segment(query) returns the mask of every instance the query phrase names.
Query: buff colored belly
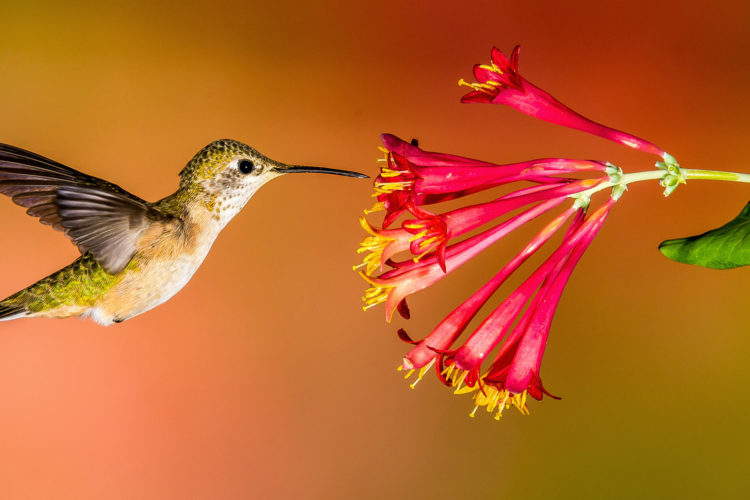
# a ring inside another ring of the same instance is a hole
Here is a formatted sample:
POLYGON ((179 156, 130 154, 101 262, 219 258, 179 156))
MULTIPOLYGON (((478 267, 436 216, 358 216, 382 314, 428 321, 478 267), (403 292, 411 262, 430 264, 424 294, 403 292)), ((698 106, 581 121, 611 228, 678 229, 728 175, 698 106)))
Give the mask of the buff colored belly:
POLYGON ((167 301, 186 285, 202 262, 206 254, 198 256, 183 256, 170 260, 151 259, 146 263, 141 263, 136 270, 128 272, 119 283, 112 287, 106 295, 100 299, 95 307, 90 308, 85 314, 101 324, 109 324, 122 321, 147 311, 167 301))

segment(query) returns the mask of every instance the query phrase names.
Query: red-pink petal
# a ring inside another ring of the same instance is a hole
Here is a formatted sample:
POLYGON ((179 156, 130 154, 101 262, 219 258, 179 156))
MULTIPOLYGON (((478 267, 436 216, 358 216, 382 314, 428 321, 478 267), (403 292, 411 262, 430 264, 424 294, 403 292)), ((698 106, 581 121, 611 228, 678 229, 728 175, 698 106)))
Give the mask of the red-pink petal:
POLYGON ((501 51, 493 47, 491 58, 493 62, 503 74, 501 75, 486 66, 474 66, 474 74, 481 85, 490 80, 502 82, 503 86, 494 86, 486 91, 476 90, 464 96, 461 102, 489 102, 508 105, 527 115, 546 121, 596 135, 634 149, 657 155, 663 158, 666 157, 666 152, 654 144, 631 134, 600 124, 581 115, 563 104, 548 93, 519 75, 517 71, 520 48, 516 46, 509 61, 501 51))
POLYGON ((435 354, 434 350, 442 351, 447 350, 463 331, 467 325, 489 298, 505 281, 514 272, 545 243, 549 240, 571 215, 575 209, 569 208, 544 227, 526 246, 523 250, 499 271, 496 275, 465 301, 442 321, 435 330, 407 354, 406 358, 410 360, 413 366, 418 368, 425 365, 434 358, 435 354))
POLYGON ((485 92, 475 90, 469 92, 463 96, 462 96, 460 101, 463 103, 490 103, 495 95, 485 92))

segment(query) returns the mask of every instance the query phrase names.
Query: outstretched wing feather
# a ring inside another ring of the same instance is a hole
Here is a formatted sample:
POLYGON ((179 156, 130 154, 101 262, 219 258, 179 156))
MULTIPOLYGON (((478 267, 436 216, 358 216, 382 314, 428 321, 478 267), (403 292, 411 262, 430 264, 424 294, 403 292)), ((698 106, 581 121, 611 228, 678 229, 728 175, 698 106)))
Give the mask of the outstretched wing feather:
POLYGON ((0 144, 0 193, 10 196, 15 203, 26 208, 29 215, 39 218, 40 222, 62 231, 76 244, 82 253, 90 252, 109 273, 117 273, 125 267, 135 253, 140 236, 151 223, 172 218, 143 200, 104 180, 84 174, 47 158, 12 146, 0 144))

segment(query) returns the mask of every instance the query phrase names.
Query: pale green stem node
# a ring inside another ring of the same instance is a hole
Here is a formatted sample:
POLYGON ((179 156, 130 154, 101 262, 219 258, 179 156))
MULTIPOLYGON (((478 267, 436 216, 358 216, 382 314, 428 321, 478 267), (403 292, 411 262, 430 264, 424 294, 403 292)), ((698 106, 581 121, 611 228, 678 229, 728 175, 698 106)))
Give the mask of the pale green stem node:
POLYGON ((655 162, 657 169, 665 171, 665 175, 660 179, 660 185, 665 188, 664 193, 664 197, 668 196, 677 188, 679 184, 686 184, 686 179, 682 170, 675 158, 667 153, 664 153, 664 161, 655 162))

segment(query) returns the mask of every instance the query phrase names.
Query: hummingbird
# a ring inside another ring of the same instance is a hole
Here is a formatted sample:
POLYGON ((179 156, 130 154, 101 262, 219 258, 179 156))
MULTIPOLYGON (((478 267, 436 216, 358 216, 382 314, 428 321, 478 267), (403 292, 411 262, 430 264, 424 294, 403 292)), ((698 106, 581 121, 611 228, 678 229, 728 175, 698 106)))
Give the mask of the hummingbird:
POLYGON ((204 260, 218 235, 231 219, 238 214, 258 189, 272 179, 290 173, 324 173, 367 179, 365 174, 338 169, 286 164, 270 159, 246 144, 230 139, 213 141, 197 153, 179 173, 180 181, 176 192, 156 202, 148 202, 107 181, 80 172, 42 156, 13 146, 0 144, 0 191, 42 223, 66 234, 82 253, 74 262, 0 302, 0 321, 29 317, 63 318, 77 316, 91 319, 103 325, 122 322, 164 303, 184 287, 204 260))

